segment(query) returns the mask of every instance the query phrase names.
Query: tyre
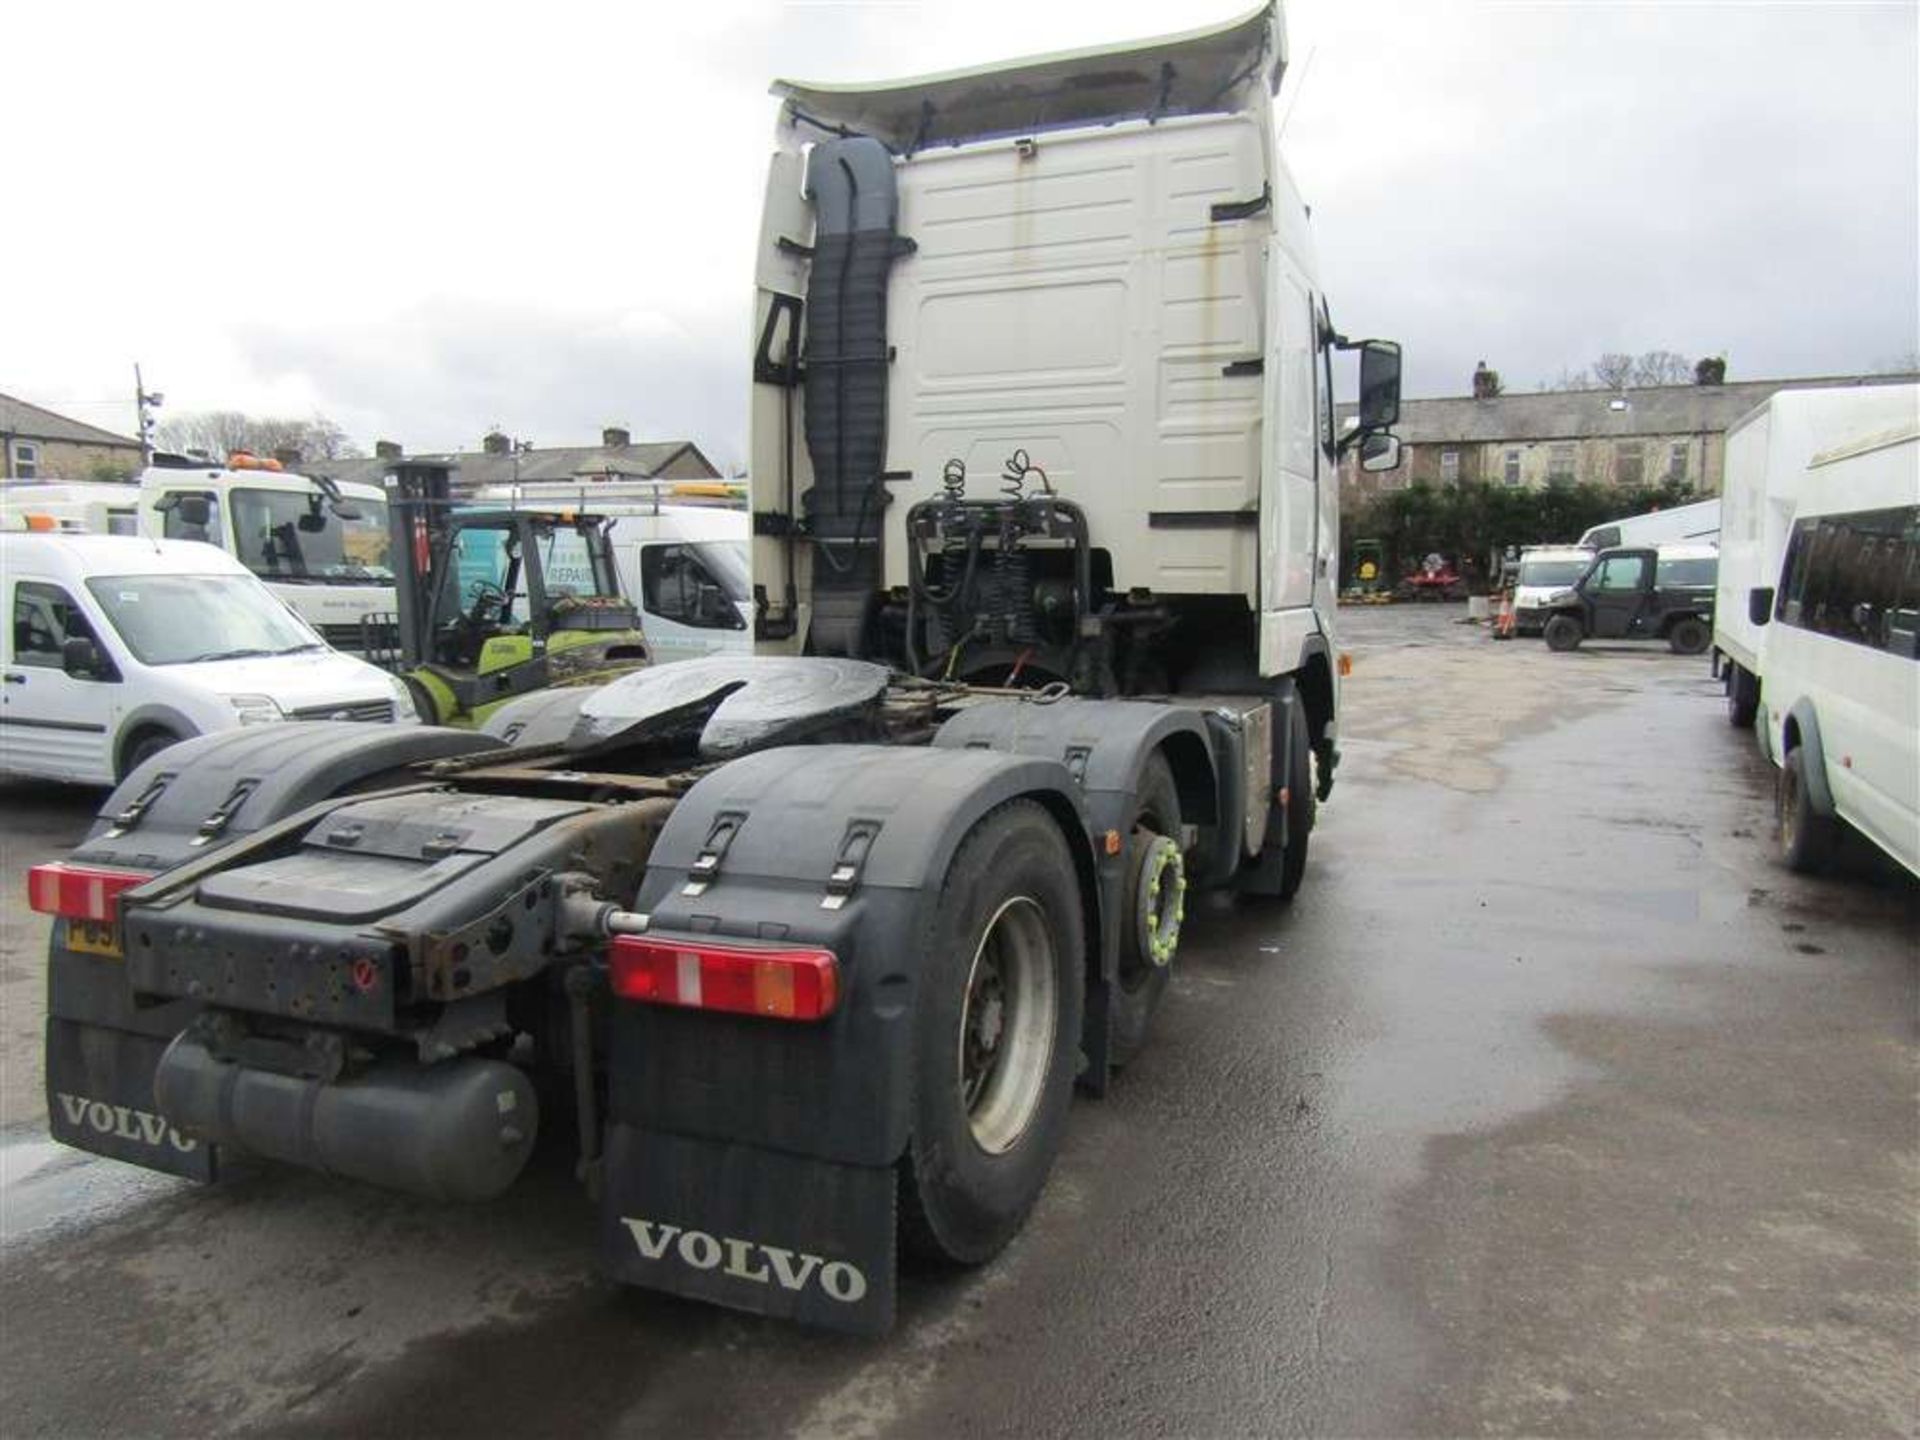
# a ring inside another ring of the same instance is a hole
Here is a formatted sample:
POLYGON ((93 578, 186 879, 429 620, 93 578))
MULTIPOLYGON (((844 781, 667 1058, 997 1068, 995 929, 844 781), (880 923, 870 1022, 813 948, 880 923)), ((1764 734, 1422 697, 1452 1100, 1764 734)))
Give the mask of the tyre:
POLYGON ((995 1255, 1016 1234, 1041 1192, 1062 1137, 1076 1071, 1084 992, 1085 939, 1077 871, 1060 830, 1039 803, 1018 799, 1001 806, 975 825, 956 854, 941 889, 924 946, 927 967, 917 1010, 912 1133, 899 1173, 901 1243, 909 1254, 941 1264, 979 1264, 995 1255))
POLYGON ((1584 631, 1580 621, 1569 615, 1562 614, 1551 617, 1545 624, 1543 635, 1549 649, 1556 652, 1568 652, 1577 648, 1584 638, 1584 631))
POLYGON ((1731 666, 1727 691, 1727 712, 1730 725, 1737 729, 1749 729, 1753 727, 1758 713, 1759 689, 1758 679, 1738 666, 1731 666))
POLYGON ((1163 755, 1156 752, 1142 771, 1126 853, 1126 880, 1120 918, 1121 934, 1118 977, 1111 1001, 1111 1061, 1122 1066, 1143 1048, 1151 1016, 1165 990, 1184 915, 1185 873, 1181 842, 1184 833, 1177 789, 1170 766, 1163 755))
POLYGON ((123 780, 147 761, 166 749, 178 743, 181 737, 165 729, 151 728, 139 732, 128 744, 124 752, 118 779, 123 780))
POLYGON ((1787 752, 1776 781, 1776 808, 1779 842, 1783 859, 1789 869, 1805 874, 1822 869, 1831 860, 1836 838, 1836 827, 1833 818, 1819 814, 1812 801, 1806 781, 1805 746, 1799 746, 1787 752))
POLYGON ((1693 655, 1702 653, 1707 649, 1711 639, 1711 632, 1702 620, 1690 617, 1677 621, 1668 632, 1668 643, 1673 653, 1683 655, 1693 655))
POLYGON ((1288 838, 1284 845, 1263 848, 1259 857, 1242 871, 1235 886, 1243 892, 1291 901, 1303 883, 1311 831, 1316 819, 1317 797, 1313 773, 1312 750, 1303 714, 1291 730, 1283 772, 1287 792, 1288 838))

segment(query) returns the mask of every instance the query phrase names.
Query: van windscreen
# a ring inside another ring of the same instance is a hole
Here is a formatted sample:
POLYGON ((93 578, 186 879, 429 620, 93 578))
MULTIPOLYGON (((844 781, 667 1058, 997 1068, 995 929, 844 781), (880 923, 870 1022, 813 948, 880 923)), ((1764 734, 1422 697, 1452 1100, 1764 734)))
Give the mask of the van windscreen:
POLYGON ((238 575, 138 574, 90 578, 87 587, 120 637, 140 662, 155 666, 281 654, 325 646, 254 578, 238 575))

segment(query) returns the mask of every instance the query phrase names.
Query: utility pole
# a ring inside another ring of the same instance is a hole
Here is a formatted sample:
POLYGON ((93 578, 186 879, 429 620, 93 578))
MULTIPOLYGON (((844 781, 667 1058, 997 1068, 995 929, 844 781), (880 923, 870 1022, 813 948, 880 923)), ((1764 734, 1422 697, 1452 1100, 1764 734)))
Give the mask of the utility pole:
POLYGON ((151 413, 164 403, 164 395, 160 392, 147 392, 144 385, 139 364, 134 365, 136 385, 136 409, 141 450, 141 470, 148 468, 151 464, 157 422, 151 413))

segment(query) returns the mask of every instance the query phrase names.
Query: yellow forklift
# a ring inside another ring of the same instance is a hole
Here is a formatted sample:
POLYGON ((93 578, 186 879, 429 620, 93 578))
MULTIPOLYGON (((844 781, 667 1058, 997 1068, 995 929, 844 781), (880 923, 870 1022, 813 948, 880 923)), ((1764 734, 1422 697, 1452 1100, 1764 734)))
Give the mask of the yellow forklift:
POLYGON ((407 459, 391 471, 389 504, 397 608, 392 616, 368 617, 364 653, 404 677, 423 722, 476 726, 505 701, 551 686, 597 683, 647 663, 649 656, 635 608, 621 591, 609 537, 610 518, 572 512, 470 507, 458 502, 452 492, 452 465, 407 459))

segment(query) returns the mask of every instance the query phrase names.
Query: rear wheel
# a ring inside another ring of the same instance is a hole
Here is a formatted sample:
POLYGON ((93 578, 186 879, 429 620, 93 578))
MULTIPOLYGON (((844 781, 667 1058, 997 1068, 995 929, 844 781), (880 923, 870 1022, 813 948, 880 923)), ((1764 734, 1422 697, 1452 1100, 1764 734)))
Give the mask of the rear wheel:
POLYGON ((1685 618, 1673 625, 1668 634, 1668 643, 1674 654, 1692 655, 1704 652, 1710 642, 1711 634, 1704 622, 1696 618, 1685 618))
POLYGON ((1141 774, 1127 847, 1118 980, 1112 999, 1111 1057, 1115 1066, 1126 1064, 1144 1045, 1150 1019, 1165 989, 1183 921, 1186 883, 1181 841, 1183 830, 1177 787, 1165 756, 1155 753, 1141 774))
POLYGON ((1584 631, 1580 621, 1569 615, 1561 614, 1551 617, 1545 624, 1543 635, 1549 649, 1558 652, 1567 652, 1576 649, 1584 639, 1584 631))
POLYGON ((1819 813, 1812 801, 1807 785, 1805 747, 1799 746, 1788 752, 1778 774, 1776 785, 1776 809, 1782 858, 1790 869, 1804 874, 1824 868, 1832 856, 1836 837, 1834 819, 1819 813))
POLYGON ((1047 812, 1034 801, 1018 800, 1002 806, 974 826, 950 865, 926 940, 927 970, 917 1015, 913 1133, 900 1167, 901 1241, 910 1254, 946 1263, 977 1264, 994 1256, 1019 1229, 1040 1193, 1060 1143, 1075 1076, 1083 1001, 1085 941, 1077 872, 1062 835, 1047 812))
POLYGON ((1727 711, 1730 725, 1738 729, 1747 729, 1753 726, 1758 713, 1759 685, 1757 678, 1737 665, 1730 667, 1727 692, 1727 711))

